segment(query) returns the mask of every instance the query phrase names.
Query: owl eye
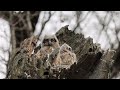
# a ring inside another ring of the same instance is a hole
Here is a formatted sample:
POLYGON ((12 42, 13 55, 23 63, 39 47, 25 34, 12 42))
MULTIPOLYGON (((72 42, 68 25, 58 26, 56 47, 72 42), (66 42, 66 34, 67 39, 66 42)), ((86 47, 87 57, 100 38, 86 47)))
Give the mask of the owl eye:
POLYGON ((72 49, 70 48, 67 49, 70 51, 72 51, 72 49))
POLYGON ((56 41, 55 37, 54 39, 51 39, 51 42, 56 42, 56 41))
POLYGON ((43 42, 44 43, 48 42, 49 40, 48 39, 44 39, 43 42))
POLYGON ((36 46, 36 43, 34 42, 32 42, 33 46, 36 46))

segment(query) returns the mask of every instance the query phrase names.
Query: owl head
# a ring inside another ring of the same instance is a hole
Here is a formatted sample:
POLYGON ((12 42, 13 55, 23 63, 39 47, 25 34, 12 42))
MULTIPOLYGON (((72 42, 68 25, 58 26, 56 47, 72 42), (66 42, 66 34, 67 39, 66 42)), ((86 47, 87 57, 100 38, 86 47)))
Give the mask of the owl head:
POLYGON ((56 36, 54 35, 45 35, 45 36, 42 42, 42 47, 47 46, 55 48, 58 48, 59 46, 59 42, 56 36))
POLYGON ((24 49, 24 51, 30 54, 32 53, 32 52, 35 48, 38 40, 38 36, 32 36, 32 37, 25 39, 22 43, 21 41, 20 48, 23 49, 24 49))

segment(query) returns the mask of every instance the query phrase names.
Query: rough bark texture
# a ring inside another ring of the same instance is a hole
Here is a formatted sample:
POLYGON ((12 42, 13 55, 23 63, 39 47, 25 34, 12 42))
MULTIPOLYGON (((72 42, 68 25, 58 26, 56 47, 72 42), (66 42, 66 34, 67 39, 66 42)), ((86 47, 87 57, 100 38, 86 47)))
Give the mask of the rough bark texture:
MULTIPOLYGON (((19 57, 23 59, 20 59, 18 64, 18 61, 17 57, 13 59, 14 61, 13 63, 11 59, 12 64, 11 69, 10 71, 13 72, 9 75, 12 76, 9 78, 8 76, 5 78, 14 79, 29 79, 27 78, 34 79, 109 79, 111 74, 111 67, 113 63, 112 57, 114 56, 114 51, 112 50, 105 51, 101 50, 100 45, 93 43, 93 42, 92 38, 89 37, 85 39, 83 34, 75 34, 73 31, 69 30, 68 29, 68 25, 66 26, 61 28, 56 34, 61 46, 64 43, 66 43, 71 46, 75 53, 77 57, 77 63, 75 63, 68 69, 55 70, 51 69, 51 68, 45 60, 41 60, 37 59, 33 54, 31 57, 27 57, 27 55, 23 54, 24 55, 19 57), (16 64, 17 61, 17 66, 16 64), (44 61, 46 62, 43 62, 44 61)), ((44 58, 45 59, 48 57, 44 58)), ((10 66, 9 64, 8 66, 10 66)))

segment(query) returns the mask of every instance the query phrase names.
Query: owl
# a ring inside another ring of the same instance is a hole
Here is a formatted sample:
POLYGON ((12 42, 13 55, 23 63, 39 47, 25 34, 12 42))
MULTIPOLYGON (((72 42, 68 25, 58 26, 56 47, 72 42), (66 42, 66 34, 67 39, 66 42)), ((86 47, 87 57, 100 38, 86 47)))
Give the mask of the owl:
POLYGON ((24 50, 22 51, 25 52, 29 55, 27 56, 31 56, 33 51, 35 48, 38 40, 38 36, 31 36, 31 37, 26 39, 22 42, 21 42, 20 46, 20 50, 24 50))
POLYGON ((60 47, 59 42, 56 36, 54 35, 48 35, 50 36, 46 35, 45 36, 42 42, 41 48, 43 48, 49 55, 52 51, 53 50, 56 48, 59 48, 60 47))
POLYGON ((14 72, 16 72, 17 69, 16 68, 25 66, 24 65, 24 61, 28 59, 32 54, 33 51, 36 46, 38 38, 38 36, 33 36, 29 38, 28 38, 23 41, 22 42, 20 45, 20 47, 16 52, 14 56, 8 61, 8 65, 10 66, 7 67, 8 69, 6 77, 10 77, 14 72))
POLYGON ((60 48, 60 52, 59 50, 61 60, 61 64, 64 65, 68 65, 68 68, 73 64, 77 62, 76 55, 73 51, 72 49, 68 44, 64 43, 60 48))
MULTIPOLYGON (((59 49, 59 53, 58 50, 54 55, 55 50, 53 53, 53 58, 52 56, 53 61, 52 59, 52 65, 53 67, 66 68, 66 69, 70 68, 71 65, 77 62, 76 58, 76 54, 74 53, 72 49, 68 44, 64 43, 59 49)), ((51 52, 51 54, 52 54, 52 53, 51 52)))

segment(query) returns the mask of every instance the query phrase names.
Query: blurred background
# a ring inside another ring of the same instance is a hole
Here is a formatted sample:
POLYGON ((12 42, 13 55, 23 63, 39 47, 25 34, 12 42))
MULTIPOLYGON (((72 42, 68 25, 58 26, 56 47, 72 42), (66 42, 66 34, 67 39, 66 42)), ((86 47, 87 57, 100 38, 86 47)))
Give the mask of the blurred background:
POLYGON ((89 37, 93 38, 93 42, 101 44, 101 48, 105 50, 109 49, 108 48, 116 50, 116 53, 114 57, 115 62, 114 66, 118 66, 120 69, 120 57, 119 59, 120 53, 120 11, 0 11, 0 79, 5 78, 6 74, 6 68, 7 62, 10 58, 15 52, 17 48, 19 48, 21 41, 25 40, 24 39, 29 37, 34 34, 35 35, 41 35, 41 37, 45 35, 43 34, 53 34, 57 32, 60 28, 66 25, 69 25, 69 29, 76 32, 77 33, 81 33, 85 35, 85 38, 89 37))

